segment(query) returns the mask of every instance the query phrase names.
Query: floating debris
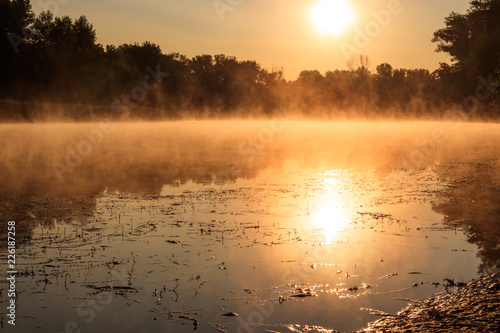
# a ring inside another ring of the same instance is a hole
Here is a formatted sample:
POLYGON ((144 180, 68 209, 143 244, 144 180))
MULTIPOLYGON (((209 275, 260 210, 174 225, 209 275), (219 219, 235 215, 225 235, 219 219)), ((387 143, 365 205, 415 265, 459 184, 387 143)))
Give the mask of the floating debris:
POLYGON ((371 315, 376 315, 385 317, 392 316, 394 315, 383 311, 369 308, 360 308, 360 310, 365 311, 369 311, 371 315))
POLYGON ((300 289, 299 287, 299 294, 294 294, 289 297, 296 297, 300 298, 309 297, 318 296, 310 290, 308 289, 300 289))
POLYGON ((227 312, 229 313, 225 313, 220 316, 234 317, 239 316, 237 313, 233 312, 227 312))
POLYGON ((116 290, 125 291, 125 290, 129 291, 134 290, 134 291, 138 289, 128 286, 101 286, 89 285, 85 285, 86 288, 89 288, 101 291, 111 291, 116 290))
POLYGON ((380 279, 385 279, 390 278, 394 276, 398 276, 398 273, 390 273, 388 274, 387 274, 379 278, 380 279))

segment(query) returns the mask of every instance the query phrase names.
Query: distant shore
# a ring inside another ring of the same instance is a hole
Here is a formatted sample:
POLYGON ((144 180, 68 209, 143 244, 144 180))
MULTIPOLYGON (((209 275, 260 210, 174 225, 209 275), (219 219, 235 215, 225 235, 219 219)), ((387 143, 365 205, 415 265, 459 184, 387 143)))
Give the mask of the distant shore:
POLYGON ((113 112, 110 105, 67 104, 46 102, 23 101, 11 100, 0 100, 0 122, 15 123, 50 122, 54 121, 67 122, 97 122, 109 119, 116 121, 133 121, 140 118, 147 120, 168 119, 172 120, 180 118, 178 114, 157 108, 140 106, 128 113, 122 112, 113 112))
POLYGON ((368 116, 357 113, 355 109, 340 110, 332 116, 311 116, 298 109, 290 109, 266 111, 253 109, 223 110, 204 109, 200 110, 186 109, 176 109, 156 107, 140 106, 133 108, 123 107, 117 110, 110 105, 94 104, 71 104, 48 102, 9 100, 0 100, 0 123, 36 123, 59 122, 92 122, 111 121, 115 122, 148 121, 197 120, 226 119, 272 119, 278 117, 293 120, 389 120, 410 121, 414 120, 475 122, 500 122, 500 115, 494 116, 496 112, 487 112, 483 110, 479 113, 468 114, 454 110, 443 110, 431 116, 404 115, 394 110, 389 110, 368 116))

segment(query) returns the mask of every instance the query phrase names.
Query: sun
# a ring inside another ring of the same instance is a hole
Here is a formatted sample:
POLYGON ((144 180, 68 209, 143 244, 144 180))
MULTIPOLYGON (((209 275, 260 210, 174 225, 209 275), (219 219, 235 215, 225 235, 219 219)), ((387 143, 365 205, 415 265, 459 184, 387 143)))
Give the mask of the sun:
POLYGON ((329 35, 338 36, 341 34, 354 22, 355 18, 354 12, 351 7, 348 1, 342 0, 321 0, 311 8, 311 18, 318 32, 329 35))

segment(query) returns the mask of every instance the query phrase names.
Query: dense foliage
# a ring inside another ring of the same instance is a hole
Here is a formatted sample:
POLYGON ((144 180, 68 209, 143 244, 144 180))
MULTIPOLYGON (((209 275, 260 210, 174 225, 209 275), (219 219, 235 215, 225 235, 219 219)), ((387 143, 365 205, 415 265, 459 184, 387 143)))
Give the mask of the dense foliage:
POLYGON ((445 19, 445 27, 435 32, 433 42, 437 42, 437 51, 449 53, 452 60, 451 64, 442 63, 434 73, 426 69, 400 69, 383 62, 371 71, 369 57, 361 56, 348 60, 348 69, 329 71, 323 74, 316 70, 302 71, 297 79, 290 81, 285 80, 281 69, 266 70, 254 61, 241 61, 226 55, 201 55, 190 59, 178 53, 163 53, 158 45, 148 42, 105 47, 97 43, 97 33, 84 15, 75 20, 68 17, 55 17, 51 12, 33 13, 29 0, 0 0, 0 112, 0 118, 24 119, 31 120, 34 110, 43 103, 58 103, 67 106, 66 115, 74 119, 87 118, 83 105, 93 105, 93 116, 112 111, 135 112, 136 116, 152 118, 174 118, 184 111, 194 116, 262 116, 279 110, 312 117, 429 117, 438 118, 455 103, 475 117, 498 118, 500 102, 495 93, 500 65, 500 0, 473 0, 467 14, 452 13, 445 19))

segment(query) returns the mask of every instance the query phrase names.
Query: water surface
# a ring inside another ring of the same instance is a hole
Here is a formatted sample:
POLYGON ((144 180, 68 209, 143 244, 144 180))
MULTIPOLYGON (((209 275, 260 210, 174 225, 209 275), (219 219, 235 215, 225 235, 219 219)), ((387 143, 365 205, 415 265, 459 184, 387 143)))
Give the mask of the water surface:
POLYGON ((365 326, 383 312, 395 313, 411 300, 446 291, 443 278, 465 281, 499 267, 499 127, 493 124, 428 123, 327 123, 278 120, 262 122, 186 122, 111 124, 50 124, 0 125, 1 145, 0 219, 17 221, 18 315, 16 329, 61 332, 70 326, 93 332, 116 330, 128 332, 189 331, 265 332, 352 331, 365 326), (233 312, 239 316, 224 316, 233 312))

